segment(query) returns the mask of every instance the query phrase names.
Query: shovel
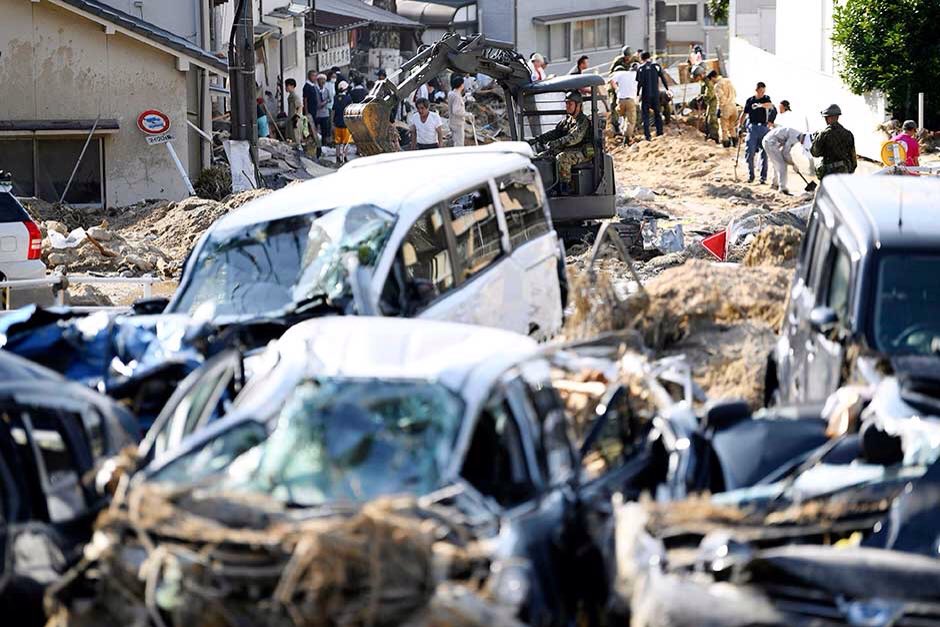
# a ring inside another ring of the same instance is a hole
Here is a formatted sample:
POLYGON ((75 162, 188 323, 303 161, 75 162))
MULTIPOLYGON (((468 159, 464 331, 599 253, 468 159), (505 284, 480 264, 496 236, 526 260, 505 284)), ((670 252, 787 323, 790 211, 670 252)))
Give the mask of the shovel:
POLYGON ((817 187, 817 181, 808 182, 806 178, 802 174, 798 169, 796 172, 801 179, 806 183, 806 188, 805 186, 804 191, 809 192, 813 192, 817 187))

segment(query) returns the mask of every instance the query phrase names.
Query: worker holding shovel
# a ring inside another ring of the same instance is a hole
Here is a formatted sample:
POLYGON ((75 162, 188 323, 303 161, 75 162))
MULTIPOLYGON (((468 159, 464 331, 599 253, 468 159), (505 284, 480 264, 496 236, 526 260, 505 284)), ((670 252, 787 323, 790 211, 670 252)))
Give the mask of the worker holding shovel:
MULTIPOLYGON (((786 195, 791 195, 787 187, 787 173, 788 165, 793 167, 797 174, 802 176, 793 160, 791 151, 798 144, 803 145, 803 149, 808 153, 810 141, 808 135, 797 130, 782 126, 776 126, 767 132, 762 141, 762 146, 770 164, 773 168, 773 173, 771 187, 786 195)), ((815 184, 807 184, 806 191, 812 191, 810 185, 815 189, 815 184)))

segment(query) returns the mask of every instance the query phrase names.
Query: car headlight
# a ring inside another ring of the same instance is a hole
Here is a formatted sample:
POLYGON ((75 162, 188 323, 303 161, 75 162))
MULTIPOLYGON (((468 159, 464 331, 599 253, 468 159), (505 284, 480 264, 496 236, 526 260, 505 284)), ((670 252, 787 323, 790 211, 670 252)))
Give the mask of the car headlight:
POLYGON ((904 606, 903 602, 878 599, 870 599, 862 601, 839 601, 838 605, 850 625, 854 627, 886 627, 893 624, 903 612, 904 606))
POLYGON ((497 604, 505 607, 516 613, 524 606, 529 597, 531 586, 531 570, 529 561, 521 558, 511 558, 504 560, 498 560, 491 565, 489 578, 486 586, 487 596, 497 604))

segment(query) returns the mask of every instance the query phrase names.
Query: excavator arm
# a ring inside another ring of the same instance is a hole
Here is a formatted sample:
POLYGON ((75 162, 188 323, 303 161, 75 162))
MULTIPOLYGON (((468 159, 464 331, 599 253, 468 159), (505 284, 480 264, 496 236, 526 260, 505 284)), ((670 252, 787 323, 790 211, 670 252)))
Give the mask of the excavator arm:
POLYGON ((503 89, 512 94, 531 82, 530 70, 524 59, 510 44, 486 39, 482 35, 462 36, 455 33, 447 33, 437 42, 419 51, 417 55, 402 65, 400 70, 386 79, 378 82, 363 102, 348 106, 344 115, 346 123, 354 139, 359 155, 371 155, 400 150, 398 132, 393 122, 394 114, 401 102, 434 76, 447 69, 463 74, 483 73, 493 78, 503 89))

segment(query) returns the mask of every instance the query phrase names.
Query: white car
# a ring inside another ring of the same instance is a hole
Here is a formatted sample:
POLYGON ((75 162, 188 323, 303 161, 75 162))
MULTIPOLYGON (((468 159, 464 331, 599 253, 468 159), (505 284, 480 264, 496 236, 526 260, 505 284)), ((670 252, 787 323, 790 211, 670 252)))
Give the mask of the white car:
MULTIPOLYGON (((0 280, 44 279, 46 272, 46 265, 40 260, 42 236, 39 227, 30 217, 24 208, 12 194, 8 186, 0 183, 0 280)), ((28 290, 15 290, 10 294, 13 304, 31 301, 27 296, 44 290, 32 288, 28 290)))
POLYGON ((458 148, 382 155, 353 161, 336 173, 274 192, 219 220, 200 239, 185 266, 179 289, 165 311, 200 316, 220 324, 269 318, 306 317, 332 313, 428 318, 498 327, 544 339, 556 334, 563 321, 564 254, 550 218, 545 191, 527 143, 506 142, 484 147, 458 148))

